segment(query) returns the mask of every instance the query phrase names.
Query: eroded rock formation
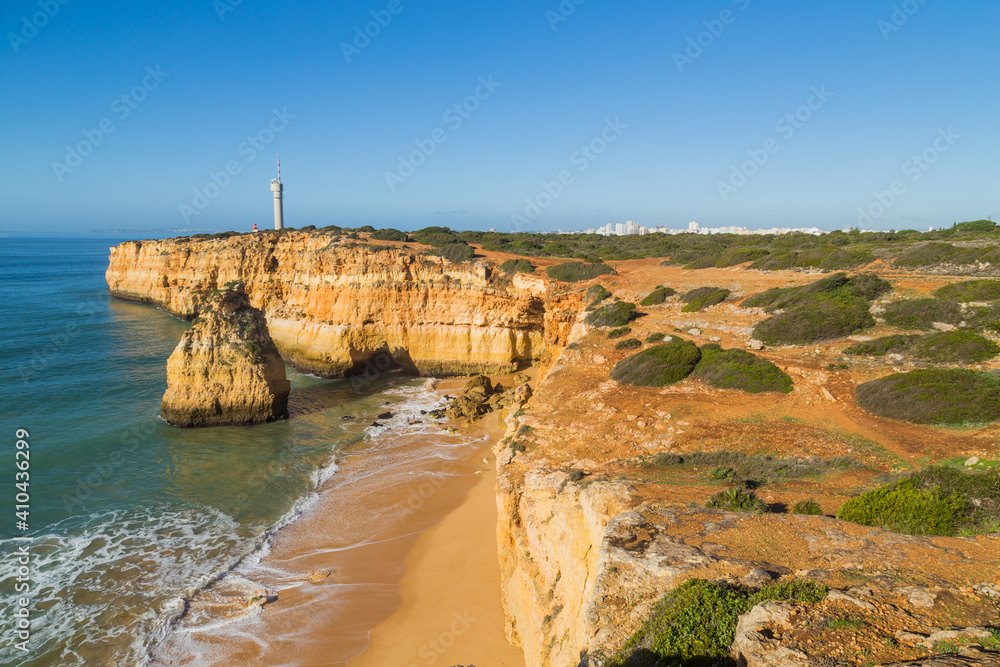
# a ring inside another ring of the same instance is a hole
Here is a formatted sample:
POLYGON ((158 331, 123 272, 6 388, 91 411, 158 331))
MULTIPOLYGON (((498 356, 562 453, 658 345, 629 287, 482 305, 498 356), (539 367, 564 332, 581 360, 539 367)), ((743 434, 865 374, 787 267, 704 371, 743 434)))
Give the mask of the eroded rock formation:
POLYGON ((262 311, 251 306, 241 284, 235 284, 213 294, 192 326, 184 335, 167 362, 167 376, 168 388, 162 400, 162 417, 171 424, 186 427, 253 424, 269 422, 287 417, 287 402, 290 386, 285 374, 285 366, 271 338, 262 311))

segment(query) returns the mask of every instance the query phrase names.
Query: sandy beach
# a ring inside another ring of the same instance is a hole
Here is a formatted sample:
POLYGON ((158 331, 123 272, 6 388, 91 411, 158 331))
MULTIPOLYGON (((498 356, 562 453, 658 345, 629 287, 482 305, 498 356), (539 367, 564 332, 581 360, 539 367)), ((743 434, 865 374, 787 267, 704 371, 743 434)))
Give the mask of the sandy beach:
MULTIPOLYGON (((369 650, 349 663, 350 667, 384 667, 388 665, 471 665, 517 667, 525 665, 521 651, 509 645, 503 633, 504 621, 499 588, 500 569, 497 557, 496 530, 495 462, 491 454, 486 454, 487 463, 480 459, 487 471, 481 474, 462 502, 436 526, 421 535, 407 559, 402 583, 401 606, 373 630, 369 650)), ((503 434, 494 415, 488 415, 470 431, 474 434, 488 433, 492 443, 503 434)))
MULTIPOLYGON (((495 413, 459 433, 418 432, 381 436, 342 457, 314 507, 276 535, 268 554, 257 565, 231 574, 196 597, 175 632, 153 652, 153 665, 227 665, 240 663, 271 666, 454 665, 524 665, 520 651, 508 645, 504 636, 496 542, 495 463, 491 449, 503 431, 495 413), (266 591, 272 599, 261 607, 245 603, 266 591)), ((458 393, 466 380, 441 381, 436 394, 458 393)))

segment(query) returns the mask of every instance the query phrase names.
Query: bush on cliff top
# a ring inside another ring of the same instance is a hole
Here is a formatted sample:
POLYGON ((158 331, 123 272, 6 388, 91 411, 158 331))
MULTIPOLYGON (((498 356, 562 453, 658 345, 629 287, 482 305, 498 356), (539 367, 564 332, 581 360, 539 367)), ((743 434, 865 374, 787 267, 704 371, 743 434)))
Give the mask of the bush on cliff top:
POLYGON ((892 375, 860 385, 856 391, 856 401, 865 410, 881 417, 925 424, 958 424, 966 422, 989 422, 1000 419, 1000 378, 990 373, 960 369, 927 369, 892 375))
POLYGON ((640 305, 645 306, 660 305, 664 303, 668 297, 676 295, 677 291, 671 288, 661 286, 657 288, 643 299, 640 303, 640 305))
POLYGON ((701 347, 701 358, 692 375, 701 379, 711 386, 724 389, 738 389, 750 393, 773 392, 791 393, 793 386, 792 378, 775 365, 746 351, 736 349, 724 350, 718 345, 710 344, 701 347))
POLYGON ((982 362, 993 358, 1000 354, 1000 347, 991 341, 977 334, 966 331, 952 331, 925 335, 895 335, 859 343, 843 350, 846 354, 872 356, 882 356, 889 353, 907 354, 918 360, 936 363, 953 363, 968 364, 982 362))
POLYGON ((802 305, 831 301, 838 301, 842 303, 849 303, 859 299, 870 301, 892 289, 891 284, 872 274, 860 274, 849 278, 846 274, 840 273, 803 286, 786 288, 774 288, 752 296, 743 301, 742 306, 746 308, 765 308, 769 313, 802 305))
POLYGON ((400 241, 405 242, 410 240, 407 234, 399 230, 391 228, 384 229, 381 229, 371 232, 369 237, 371 240, 394 241, 400 241))
POLYGON ((690 579, 666 594, 657 604, 641 627, 622 648, 604 663, 608 667, 713 667, 730 663, 730 647, 734 639, 739 617, 760 603, 773 600, 817 603, 827 596, 828 587, 810 581, 794 580, 775 583, 759 589, 725 582, 690 579))
POLYGON ((428 252, 428 255, 440 256, 453 263, 459 263, 471 261, 475 256, 474 249, 470 246, 463 243, 450 244, 438 247, 428 252))
POLYGON ((612 293, 606 289, 603 285, 597 284, 588 289, 585 295, 585 301, 588 306, 593 306, 603 301, 612 296, 612 293))
POLYGON ((642 348, 642 342, 638 340, 633 338, 620 341, 615 346, 615 350, 624 350, 642 348))
POLYGON ((957 325, 962 321, 962 311, 960 306, 957 302, 929 298, 925 299, 904 300, 891 303, 887 305, 883 316, 887 324, 906 329, 932 329, 935 322, 957 325))
POLYGON ((635 304, 626 302, 619 301, 599 308, 586 317, 586 323, 592 326, 599 327, 622 327, 634 318, 635 304))
POLYGON ((614 273, 614 270, 608 265, 601 263, 593 264, 581 262, 570 262, 549 267, 546 270, 547 275, 554 280, 559 280, 565 282, 577 282, 589 280, 599 276, 614 273))
POLYGON ((701 357, 701 352, 695 344, 689 341, 678 339, 640 352, 618 363, 610 374, 613 379, 623 384, 651 387, 663 387, 683 380, 693 371, 701 357))
POLYGON ((723 302, 729 297, 730 291, 726 289, 715 287, 703 287, 688 292, 679 298, 686 304, 682 309, 682 312, 698 312, 707 308, 723 302))
POLYGON ((531 262, 525 259, 514 259, 503 262, 500 266, 500 270, 511 276, 516 273, 523 273, 530 274, 534 272, 535 267, 531 262))
POLYGON ((984 302, 1000 300, 1000 280, 973 280, 946 285, 933 292, 936 298, 964 303, 973 302, 984 302))
POLYGON ((995 532, 1000 521, 1000 479, 995 472, 966 471, 944 466, 935 466, 906 476, 886 486, 870 491, 848 501, 841 508, 836 517, 843 520, 909 534, 954 536, 960 534, 995 532))
POLYGON ((846 303, 832 301, 812 303, 794 307, 759 323, 754 330, 754 338, 771 345, 794 344, 805 344, 844 337, 861 330, 874 326, 875 322, 869 311, 868 301, 858 298, 846 303))

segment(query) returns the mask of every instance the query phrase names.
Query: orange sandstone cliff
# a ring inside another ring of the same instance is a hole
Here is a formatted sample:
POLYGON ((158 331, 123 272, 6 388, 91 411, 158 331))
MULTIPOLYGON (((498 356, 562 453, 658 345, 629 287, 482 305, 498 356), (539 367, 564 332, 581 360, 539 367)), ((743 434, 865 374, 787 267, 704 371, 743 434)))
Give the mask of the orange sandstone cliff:
POLYGON ((202 311, 212 291, 234 281, 243 282, 251 304, 264 312, 271 335, 283 358, 301 371, 332 379, 360 371, 375 355, 388 352, 399 366, 410 372, 425 375, 461 375, 511 372, 524 362, 541 359, 547 336, 558 340, 560 318, 546 311, 546 282, 521 276, 508 280, 487 263, 457 265, 414 249, 360 244, 331 235, 290 231, 237 236, 224 239, 176 239, 127 242, 111 249, 107 279, 112 297, 156 305, 187 320, 202 311))

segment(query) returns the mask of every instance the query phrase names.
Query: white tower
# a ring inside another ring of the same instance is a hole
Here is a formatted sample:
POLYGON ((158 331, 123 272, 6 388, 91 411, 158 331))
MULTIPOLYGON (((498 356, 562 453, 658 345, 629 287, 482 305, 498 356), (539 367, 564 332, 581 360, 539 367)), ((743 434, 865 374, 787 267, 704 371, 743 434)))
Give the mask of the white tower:
POLYGON ((280 178, 280 156, 277 163, 278 173, 277 179, 271 179, 271 189, 274 199, 274 207, 275 229, 279 230, 283 229, 283 187, 280 178))

